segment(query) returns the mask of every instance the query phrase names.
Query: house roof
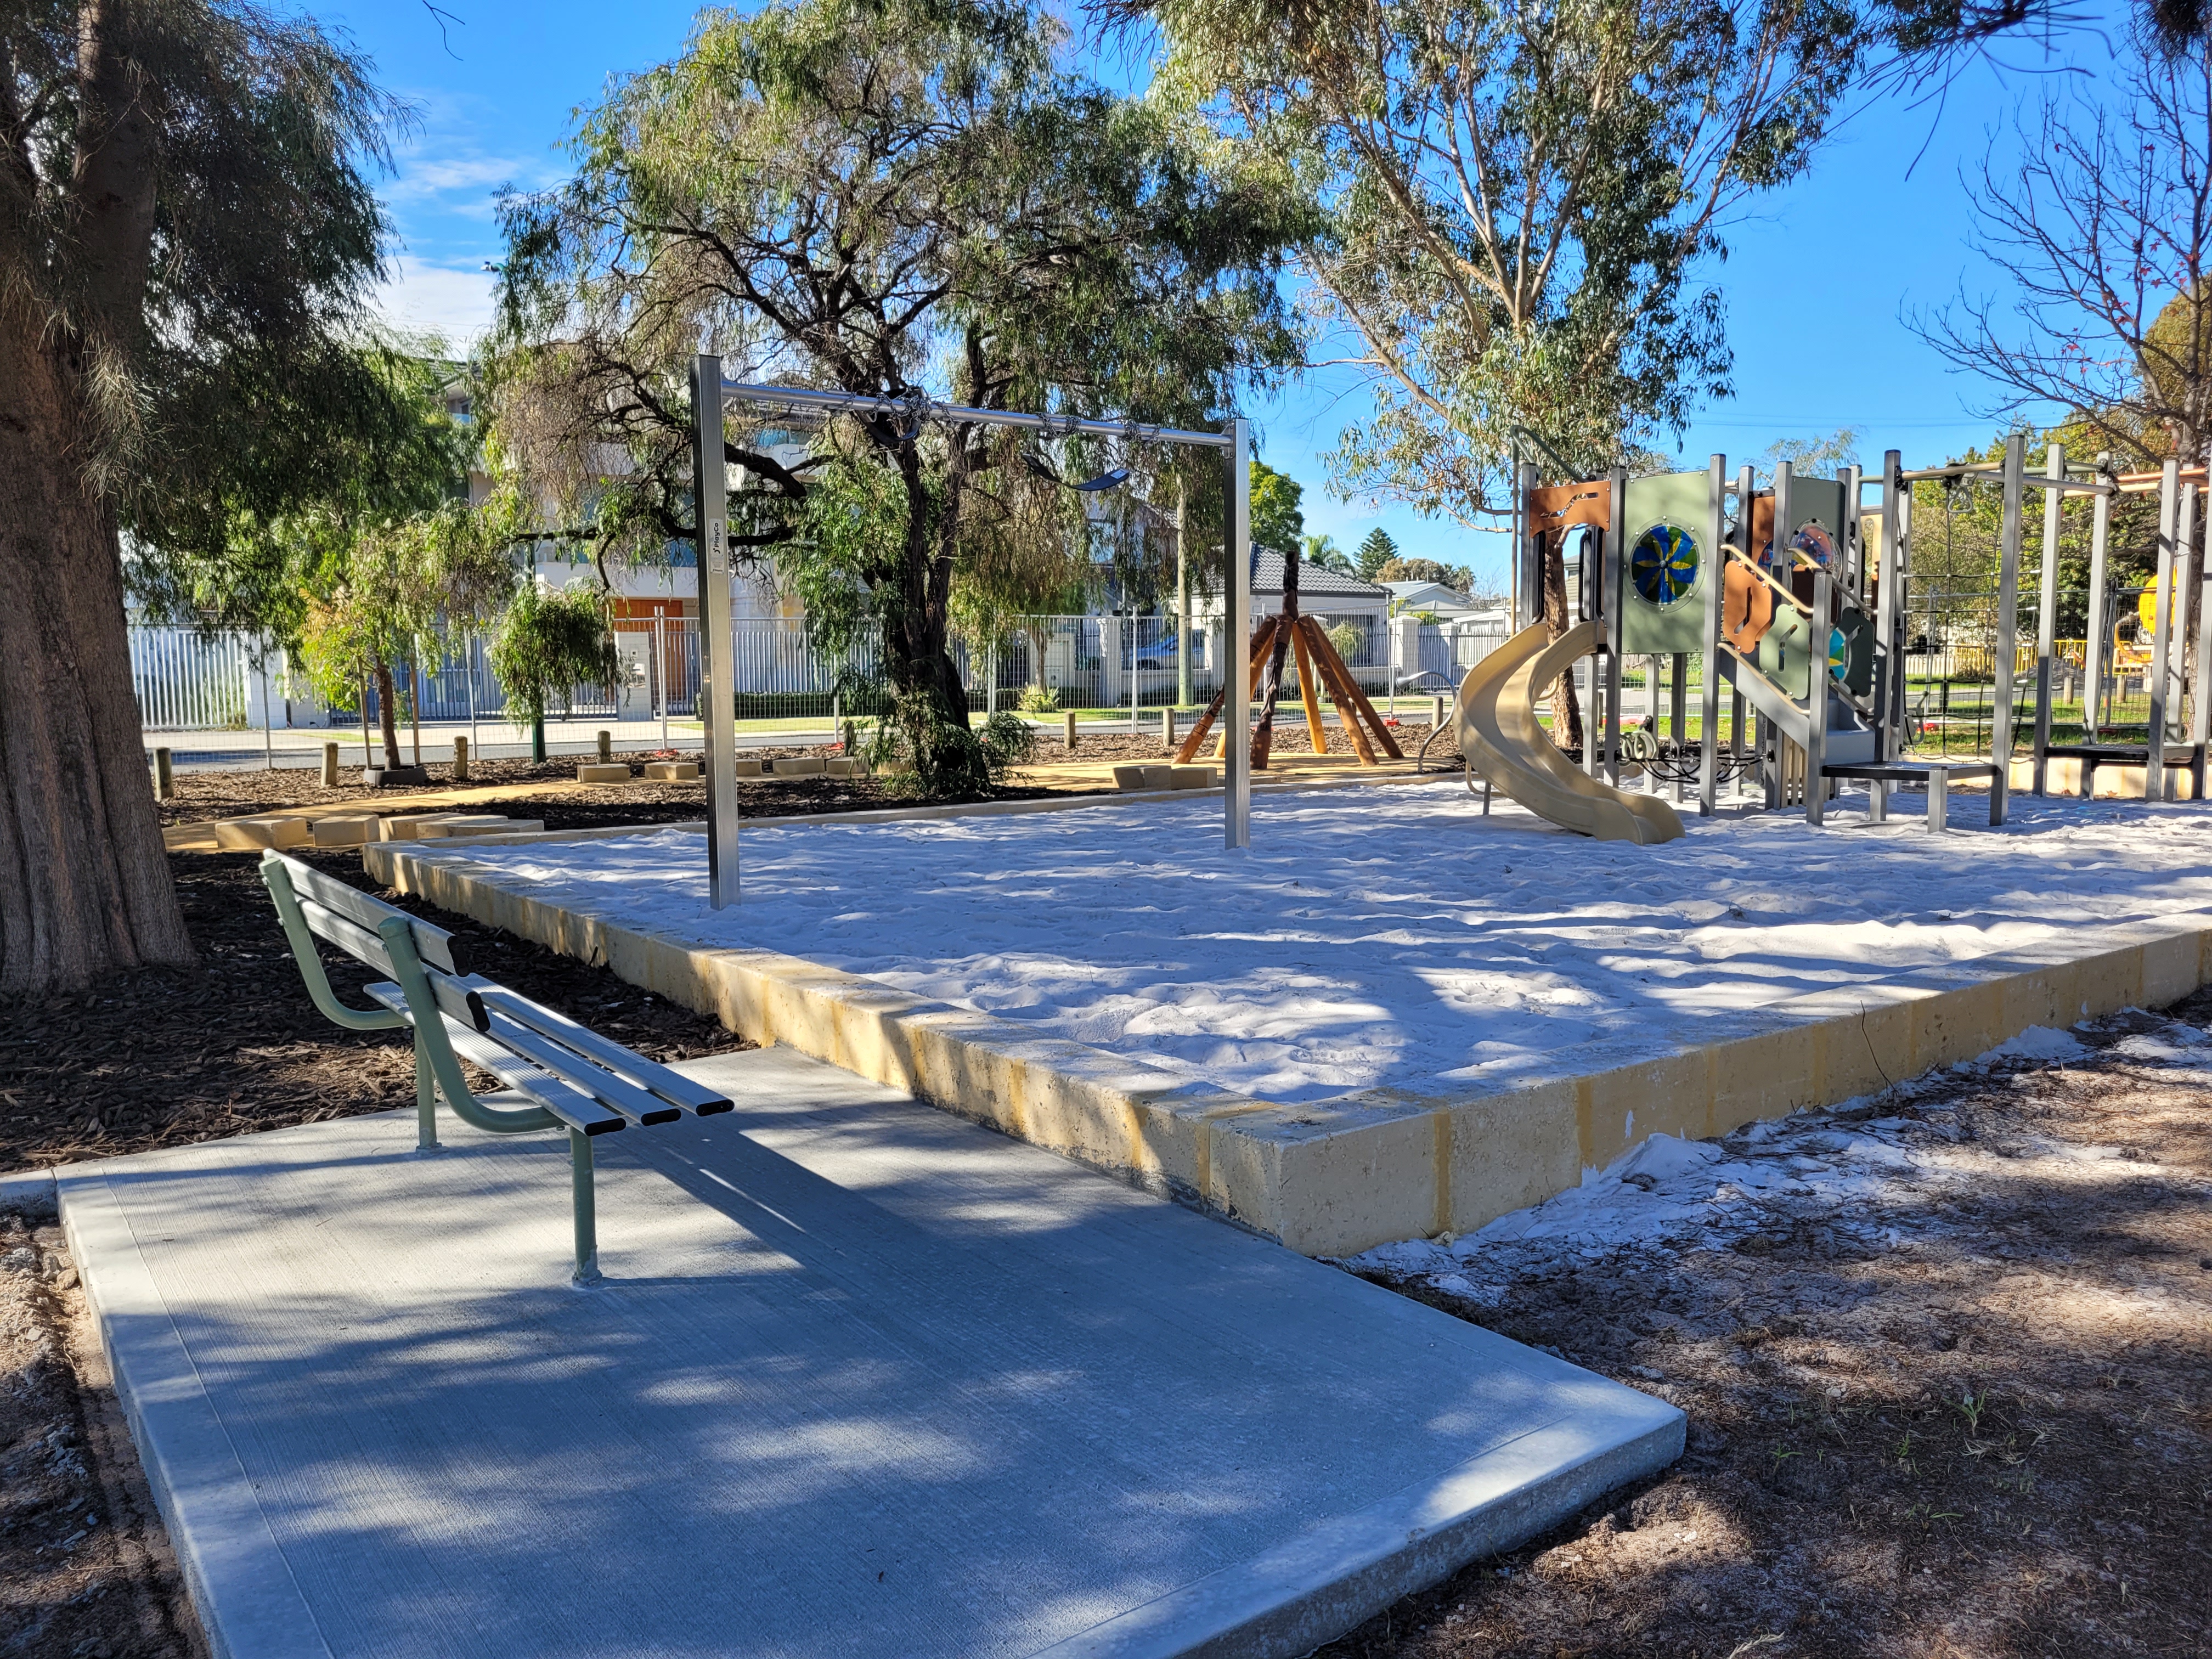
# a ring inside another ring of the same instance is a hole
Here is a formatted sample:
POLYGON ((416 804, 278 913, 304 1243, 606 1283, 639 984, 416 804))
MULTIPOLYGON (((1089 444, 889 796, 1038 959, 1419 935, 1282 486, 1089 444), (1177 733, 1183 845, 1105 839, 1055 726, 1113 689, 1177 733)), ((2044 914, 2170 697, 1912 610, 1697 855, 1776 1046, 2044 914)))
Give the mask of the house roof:
POLYGON ((1474 605, 1469 595, 1437 582, 1399 580, 1382 583, 1398 601, 1407 604, 1461 609, 1473 609, 1474 605))
MULTIPOLYGON (((1380 585, 1323 568, 1301 560, 1298 580, 1301 596, 1389 599, 1389 591, 1380 585)), ((1278 551, 1255 546, 1250 587, 1255 593, 1281 593, 1284 584, 1284 556, 1278 551)))

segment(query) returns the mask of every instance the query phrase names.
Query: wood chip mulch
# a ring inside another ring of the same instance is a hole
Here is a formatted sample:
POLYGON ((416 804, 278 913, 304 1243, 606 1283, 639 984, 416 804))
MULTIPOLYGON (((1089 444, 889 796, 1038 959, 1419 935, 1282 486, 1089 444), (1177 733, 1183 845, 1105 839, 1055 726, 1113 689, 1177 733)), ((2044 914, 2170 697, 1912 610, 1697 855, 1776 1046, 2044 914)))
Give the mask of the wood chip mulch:
MULTIPOLYGON (((352 1034, 333 1026, 313 1006, 258 874, 258 854, 173 854, 170 862, 201 963, 192 969, 143 970, 114 978, 79 996, 0 1005, 0 1173, 413 1105, 412 1042, 404 1032, 352 1034)), ((672 1060, 753 1047, 713 1020, 639 991, 607 971, 406 898, 381 895, 457 934, 474 969, 658 1060, 672 1060)), ((340 999, 363 1006, 358 988, 375 975, 326 950, 323 958, 340 999)), ((373 890, 356 853, 305 855, 328 873, 373 890)))

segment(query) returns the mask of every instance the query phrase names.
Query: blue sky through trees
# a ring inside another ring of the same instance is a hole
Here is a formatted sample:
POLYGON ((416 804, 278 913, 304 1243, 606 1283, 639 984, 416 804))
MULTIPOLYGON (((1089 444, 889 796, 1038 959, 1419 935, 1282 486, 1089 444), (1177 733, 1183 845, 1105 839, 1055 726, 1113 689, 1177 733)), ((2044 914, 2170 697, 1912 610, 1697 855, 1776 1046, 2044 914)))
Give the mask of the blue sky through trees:
MULTIPOLYGON (((1764 201, 1729 234, 1733 252, 1717 275, 1726 295, 1738 396, 1703 410, 1682 439, 1682 465, 1695 468, 1718 448, 1736 465, 1778 441, 1858 427, 1866 460, 1894 446, 1912 460, 1935 459, 1987 439, 1986 389, 1954 374, 1903 325, 1901 307, 1942 304, 1963 284, 1974 295, 2002 291, 2002 276, 1968 249, 1960 168, 1975 167, 2016 98, 2036 95, 2041 76, 1973 70, 1952 88, 1942 110, 1885 100, 1861 111, 1822 154, 1810 177, 1764 201)), ((381 82, 416 105, 421 122, 382 190, 402 240, 384 306, 392 319, 465 339, 487 320, 491 279, 483 268, 500 251, 491 198, 500 185, 544 186, 565 174, 560 143, 574 109, 596 100, 609 76, 643 69, 679 51, 696 7, 676 0, 447 0, 447 21, 411 0, 316 9, 374 57, 381 82)), ((1264 457, 1304 483, 1306 528, 1350 547, 1380 524, 1406 555, 1502 574, 1504 538, 1329 495, 1323 458, 1365 402, 1355 374, 1323 369, 1254 413, 1265 431, 1264 457)), ((2069 48, 2090 69, 2109 59, 2110 46, 2086 34, 2069 48)), ((1127 82, 1127 64, 1111 57, 1096 68, 1102 78, 1127 82)))

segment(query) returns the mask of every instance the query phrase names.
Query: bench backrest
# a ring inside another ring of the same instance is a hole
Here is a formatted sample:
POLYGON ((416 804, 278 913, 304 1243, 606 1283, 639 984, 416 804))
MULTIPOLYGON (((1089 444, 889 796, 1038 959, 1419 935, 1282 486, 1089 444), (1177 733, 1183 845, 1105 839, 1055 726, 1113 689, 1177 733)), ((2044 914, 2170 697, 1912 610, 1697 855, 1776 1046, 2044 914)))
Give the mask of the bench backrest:
MULTIPOLYGON (((535 1067, 547 1085, 525 1090, 560 1108, 562 1120, 593 1133, 628 1121, 650 1124, 673 1120, 686 1110, 707 1115, 732 1109, 727 1098, 481 976, 464 975, 452 934, 273 850, 264 857, 262 872, 319 1007, 337 1023, 362 1028, 410 1022, 417 1032, 418 1045, 459 1112, 472 1117, 439 1012, 535 1067), (396 981, 396 987, 369 987, 370 995, 389 1012, 368 1014, 338 1005, 315 957, 313 939, 325 940, 396 981)), ((501 1069, 497 1055, 478 1045, 468 1057, 495 1072, 501 1069)))

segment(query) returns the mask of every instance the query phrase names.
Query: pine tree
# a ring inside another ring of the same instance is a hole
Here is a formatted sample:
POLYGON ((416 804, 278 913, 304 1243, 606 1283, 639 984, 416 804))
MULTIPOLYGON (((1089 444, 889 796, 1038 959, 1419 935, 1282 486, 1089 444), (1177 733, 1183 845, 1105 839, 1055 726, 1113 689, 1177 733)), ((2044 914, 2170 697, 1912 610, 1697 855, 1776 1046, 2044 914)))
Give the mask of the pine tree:
POLYGON ((1357 557, 1358 572, 1362 578, 1372 581, 1383 565, 1398 556, 1397 544, 1386 531, 1378 526, 1370 532, 1359 546, 1357 557))

